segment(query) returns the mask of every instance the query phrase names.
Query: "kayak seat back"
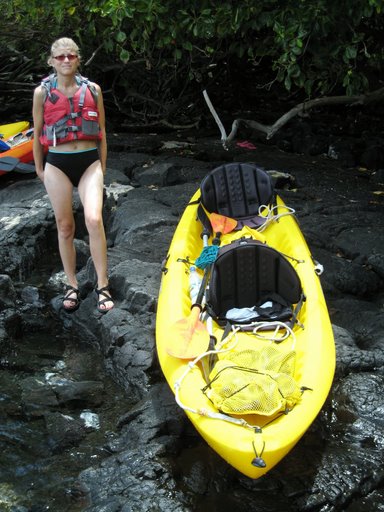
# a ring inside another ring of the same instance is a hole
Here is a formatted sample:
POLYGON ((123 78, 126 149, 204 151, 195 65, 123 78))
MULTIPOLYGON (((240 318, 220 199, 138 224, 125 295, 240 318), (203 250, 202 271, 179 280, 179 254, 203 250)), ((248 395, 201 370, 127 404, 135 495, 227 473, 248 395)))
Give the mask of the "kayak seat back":
POLYGON ((203 208, 200 207, 198 212, 199 218, 205 227, 210 228, 207 226, 205 210, 209 213, 215 213, 241 221, 243 219, 255 219, 253 224, 258 224, 257 219, 264 208, 274 204, 275 198, 274 189, 270 175, 256 165, 247 163, 230 163, 218 167, 211 171, 202 181, 200 186, 201 196, 200 202, 203 208))
POLYGON ((301 305, 304 299, 300 278, 291 263, 278 251, 267 245, 252 239, 241 239, 220 248, 212 268, 207 298, 207 310, 212 317, 222 322, 245 323, 256 321, 286 321, 290 323, 297 316, 296 305, 301 305))

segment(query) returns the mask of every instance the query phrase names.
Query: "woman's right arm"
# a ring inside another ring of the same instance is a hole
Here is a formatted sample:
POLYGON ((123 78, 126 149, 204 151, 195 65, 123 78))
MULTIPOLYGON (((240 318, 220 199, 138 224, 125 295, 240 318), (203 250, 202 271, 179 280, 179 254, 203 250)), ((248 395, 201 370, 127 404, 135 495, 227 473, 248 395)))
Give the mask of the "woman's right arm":
POLYGON ((36 172, 39 178, 44 182, 44 147, 40 142, 39 138, 42 133, 44 122, 43 114, 44 108, 44 93, 42 87, 38 86, 34 91, 33 102, 33 122, 34 128, 33 151, 36 172))

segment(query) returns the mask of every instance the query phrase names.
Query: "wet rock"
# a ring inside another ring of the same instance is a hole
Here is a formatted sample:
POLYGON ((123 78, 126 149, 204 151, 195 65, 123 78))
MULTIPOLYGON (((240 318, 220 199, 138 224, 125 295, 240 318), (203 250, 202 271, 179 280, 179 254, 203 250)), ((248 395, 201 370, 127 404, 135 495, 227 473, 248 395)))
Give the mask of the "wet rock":
POLYGON ((375 295, 382 287, 383 283, 379 276, 368 268, 353 262, 344 262, 344 264, 340 265, 340 269, 334 277, 334 281, 335 285, 340 291, 344 293, 362 297, 369 297, 375 295))
POLYGON ((41 301, 38 288, 33 286, 27 286, 22 289, 21 294, 21 298, 24 303, 31 304, 38 307, 41 307, 45 304, 41 301))
POLYGON ((194 158, 193 162, 189 157, 174 155, 176 156, 162 155, 154 160, 157 162, 171 164, 172 164, 167 174, 167 178, 163 186, 174 186, 178 184, 184 184, 194 182, 199 183, 209 171, 213 168, 212 163, 208 163, 194 158))
POLYGON ((382 280, 384 280, 384 250, 382 254, 375 254, 375 253, 368 256, 367 260, 368 266, 369 264, 373 271, 377 273, 382 280))
POLYGON ((87 262, 90 257, 90 249, 88 244, 83 240, 75 239, 74 242, 75 247, 76 251, 76 264, 78 269, 80 269, 84 267, 87 263, 87 262))
POLYGON ((59 402, 53 389, 44 382, 34 377, 25 378, 21 385, 22 389, 22 393, 21 397, 24 411, 27 415, 36 416, 43 416, 51 407, 55 408, 59 406, 59 402))
POLYGON ((1 311, 7 308, 15 307, 16 295, 12 280, 8 275, 0 275, 0 311, 1 311))
POLYGON ((120 197, 126 197, 128 193, 132 190, 133 187, 129 185, 123 184, 120 182, 113 182, 105 187, 106 196, 104 204, 111 209, 115 208, 116 203, 120 197))
MULTIPOLYGON (((349 336, 352 336, 355 346, 359 349, 369 352, 376 349, 380 350, 383 348, 384 330, 384 316, 378 314, 377 309, 373 303, 366 300, 361 300, 345 297, 334 300, 331 315, 333 322, 337 324, 340 328, 336 331, 338 335, 342 326, 348 329, 349 336)), ((356 358, 359 359, 362 355, 356 350, 356 358)))
POLYGON ((359 257, 368 258, 375 254, 376 256, 384 254, 384 237, 380 237, 376 236, 377 230, 381 228, 383 220, 375 215, 374 216, 366 218, 362 225, 361 220, 356 221, 356 225, 351 226, 351 221, 349 221, 349 226, 341 229, 339 234, 335 238, 335 243, 345 256, 346 258, 355 259, 359 257))
POLYGON ((193 493, 199 495, 203 495, 207 492, 209 485, 207 479, 207 464, 203 458, 194 462, 190 467, 186 467, 183 472, 183 485, 193 493))
POLYGON ((154 164, 146 168, 143 168, 134 172, 133 177, 140 185, 145 186, 163 186, 167 184, 168 180, 168 176, 174 167, 173 163, 161 163, 157 164, 154 164))
POLYGON ((339 413, 343 416, 347 415, 351 417, 362 419, 368 419, 372 422, 377 424, 380 429, 384 429, 384 400, 380 391, 383 387, 384 383, 384 376, 370 373, 361 374, 351 374, 345 377, 336 387, 337 398, 334 402, 337 415, 339 413))
POLYGON ((46 413, 44 416, 46 426, 52 451, 56 453, 71 446, 77 446, 86 435, 86 430, 83 422, 69 415, 64 415, 58 412, 51 413, 46 413))
MULTIPOLYGON (((129 152, 128 154, 120 151, 113 150, 113 145, 109 147, 109 151, 107 165, 106 183, 108 184, 113 181, 114 175, 110 176, 109 169, 117 169, 122 174, 130 180, 132 178, 133 170, 138 167, 142 167, 148 164, 153 161, 153 157, 147 153, 129 152)), ((119 177, 118 181, 121 182, 121 178, 119 177)))
POLYGON ((309 490, 304 497, 298 498, 298 506, 301 511, 313 507, 318 507, 322 510, 344 510, 348 503, 360 496, 368 494, 377 486, 383 475, 381 470, 377 471, 382 463, 382 449, 383 445, 382 436, 382 399, 378 398, 376 390, 382 385, 382 379, 370 374, 351 374, 335 385, 331 396, 332 400, 332 414, 337 420, 329 424, 328 431, 328 440, 321 453, 321 462, 318 466, 309 490))
POLYGON ((384 345, 375 349, 374 345, 370 350, 366 349, 364 350, 360 349, 353 339, 350 333, 344 329, 339 327, 334 327, 334 330, 337 353, 337 367, 336 372, 338 376, 347 374, 352 371, 372 371, 378 368, 384 368, 384 345))
POLYGON ((113 217, 109 231, 109 238, 114 245, 120 245, 126 243, 130 243, 135 249, 134 241, 137 236, 152 236, 160 226, 168 226, 173 223, 176 224, 176 220, 166 206, 154 203, 154 192, 146 189, 136 189, 130 193, 129 198, 120 203, 113 217))
POLYGON ((22 401, 24 409, 27 413, 38 417, 51 408, 56 408, 64 404, 81 405, 85 403, 96 406, 101 404, 104 400, 103 393, 104 389, 102 383, 90 381, 76 382, 58 377, 54 377, 47 382, 38 379, 34 377, 29 377, 22 382, 22 401))
POLYGON ((121 434, 117 442, 115 439, 113 446, 113 451, 118 451, 124 447, 132 449, 139 445, 146 445, 155 439, 157 443, 167 446, 167 450, 175 454, 180 448, 179 438, 185 428, 186 422, 186 418, 184 414, 176 404, 173 395, 165 383, 155 385, 148 389, 146 396, 132 408, 129 412, 119 419, 118 426, 121 430, 121 434))
POLYGON ((267 170, 268 174, 270 175, 272 179, 274 184, 274 188, 277 190, 291 189, 297 186, 296 178, 290 173, 283 172, 275 170, 267 170))
POLYGON ((186 512, 192 510, 188 505, 187 500, 180 491, 176 490, 175 483, 167 466, 161 463, 162 447, 154 443, 143 448, 122 451, 119 455, 112 456, 105 460, 99 468, 89 468, 80 475, 80 482, 89 489, 88 497, 90 504, 86 509, 90 512, 98 512, 102 510, 151 510, 155 507, 158 512, 186 512), (124 472, 120 471, 124 466, 124 472))
POLYGON ((123 165, 113 165, 113 162, 108 162, 107 173, 104 182, 107 187, 112 189, 119 184, 120 187, 131 188, 129 185, 130 181, 127 175, 126 169, 128 168, 127 165, 121 166, 123 165))
POLYGON ((360 496, 355 498, 352 503, 348 504, 346 508, 345 507, 345 512, 360 512, 364 510, 369 511, 373 511, 377 510, 379 512, 381 511, 382 506, 377 504, 384 504, 384 491, 380 489, 375 489, 365 496, 360 496))
POLYGON ((2 316, 1 323, 3 326, 8 337, 8 338, 12 339, 19 338, 22 332, 23 328, 23 319, 19 311, 10 309, 4 312, 2 316))
POLYGON ((142 320, 128 313, 114 325, 112 325, 117 317, 111 314, 103 318, 102 330, 103 336, 103 347, 104 353, 108 355, 107 365, 108 369, 115 377, 117 381, 126 391, 133 401, 141 400, 145 396, 148 391, 149 380, 147 371, 154 365, 155 355, 153 344, 153 329, 148 328, 148 322, 151 323, 153 319, 143 314, 142 320))
POLYGON ((348 505, 353 497, 359 496, 360 492, 369 494, 378 484, 382 477, 375 472, 369 471, 368 468, 380 464, 381 458, 376 451, 367 450, 361 450, 351 447, 350 450, 345 450, 340 439, 338 446, 335 442, 332 447, 324 456, 323 463, 310 485, 309 493, 304 497, 297 500, 297 506, 299 510, 310 510, 312 509, 337 511, 342 510, 348 505), (361 483, 365 481, 366 483, 362 489, 361 483))
POLYGON ((85 403, 94 406, 100 405, 104 400, 104 387, 102 382, 94 381, 86 381, 78 382, 72 381, 58 377, 48 381, 60 405, 68 403, 75 404, 81 404, 85 403))
MULTIPOLYGON (((2 348, 3 350, 6 341, 8 337, 5 329, 3 325, 0 322, 0 348, 2 348)), ((5 359, 1 361, 2 365, 8 364, 7 363, 7 359, 5 359)))
POLYGON ((34 263, 42 251, 46 249, 48 240, 46 230, 54 225, 54 218, 44 188, 39 180, 17 183, 0 191, 0 243, 1 249, 0 272, 13 276, 22 273, 26 275, 32 270, 34 263))

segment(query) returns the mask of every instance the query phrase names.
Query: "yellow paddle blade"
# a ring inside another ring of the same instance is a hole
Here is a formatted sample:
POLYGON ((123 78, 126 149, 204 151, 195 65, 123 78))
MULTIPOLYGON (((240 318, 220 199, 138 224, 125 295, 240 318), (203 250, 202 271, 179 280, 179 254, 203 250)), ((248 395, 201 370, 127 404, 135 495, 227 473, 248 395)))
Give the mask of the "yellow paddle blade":
POLYGON ((168 334, 169 338, 169 342, 167 348, 167 353, 172 356, 182 359, 193 359, 208 349, 210 338, 209 332, 204 324, 199 320, 200 308, 195 306, 188 317, 179 320, 171 326, 168 334))
POLYGON ((237 220, 213 212, 210 215, 210 220, 213 230, 217 233, 225 234, 229 233, 234 230, 237 225, 237 220))

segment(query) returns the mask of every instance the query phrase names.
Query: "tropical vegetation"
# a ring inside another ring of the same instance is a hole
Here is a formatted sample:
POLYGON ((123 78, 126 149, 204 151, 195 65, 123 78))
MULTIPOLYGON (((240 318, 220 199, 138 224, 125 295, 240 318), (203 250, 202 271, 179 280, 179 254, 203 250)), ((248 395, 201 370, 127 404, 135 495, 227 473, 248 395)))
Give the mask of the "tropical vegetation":
POLYGON ((325 96, 366 94, 382 87, 384 52, 382 37, 384 29, 384 0, 244 0, 240 2, 233 0, 91 0, 85 2, 79 0, 0 0, 2 16, 1 42, 8 55, 0 63, 0 89, 10 104, 19 105, 47 70, 46 58, 53 40, 64 35, 74 38, 82 49, 83 73, 101 84, 105 92, 107 107, 122 115, 129 123, 152 126, 160 123, 186 125, 198 119, 204 106, 201 92, 206 88, 219 104, 240 103, 243 98, 257 99, 258 93, 285 100, 307 100, 325 96))

